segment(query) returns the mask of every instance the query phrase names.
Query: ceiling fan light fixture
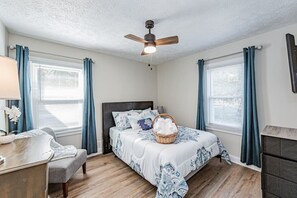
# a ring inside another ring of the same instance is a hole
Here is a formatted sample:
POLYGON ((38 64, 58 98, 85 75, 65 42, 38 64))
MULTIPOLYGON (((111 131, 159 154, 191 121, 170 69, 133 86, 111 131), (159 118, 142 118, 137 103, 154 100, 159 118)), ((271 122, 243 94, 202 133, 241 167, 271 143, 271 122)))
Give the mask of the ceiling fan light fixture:
POLYGON ((149 44, 145 44, 144 51, 144 52, 148 54, 155 53, 156 51, 156 45, 153 43, 147 43, 149 44))
POLYGON ((156 36, 155 35, 151 33, 151 29, 154 28, 154 21, 150 20, 147 20, 145 23, 145 27, 149 30, 148 34, 146 34, 145 33, 144 38, 139 37, 132 34, 125 35, 124 37, 131 40, 144 44, 144 48, 141 53, 142 56, 145 55, 151 54, 156 52, 156 46, 165 45, 177 44, 179 41, 178 36, 174 36, 162 38, 156 40, 156 36))

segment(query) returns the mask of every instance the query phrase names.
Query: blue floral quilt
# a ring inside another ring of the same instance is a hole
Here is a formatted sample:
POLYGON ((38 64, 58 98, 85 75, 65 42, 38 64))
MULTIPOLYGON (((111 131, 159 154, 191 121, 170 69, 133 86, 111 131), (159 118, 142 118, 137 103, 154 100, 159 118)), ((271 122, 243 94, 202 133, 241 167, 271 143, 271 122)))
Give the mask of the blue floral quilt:
POLYGON ((124 131, 119 131, 113 143, 113 152, 121 159, 140 175, 157 187, 156 197, 172 197, 176 198, 185 196, 188 190, 188 186, 186 182, 185 178, 189 173, 198 169, 205 165, 210 159, 218 155, 220 155, 227 163, 232 164, 228 153, 218 137, 211 133, 190 128, 181 126, 178 127, 179 132, 175 141, 173 144, 161 144, 157 143, 152 130, 142 131, 137 131, 129 129, 124 131))

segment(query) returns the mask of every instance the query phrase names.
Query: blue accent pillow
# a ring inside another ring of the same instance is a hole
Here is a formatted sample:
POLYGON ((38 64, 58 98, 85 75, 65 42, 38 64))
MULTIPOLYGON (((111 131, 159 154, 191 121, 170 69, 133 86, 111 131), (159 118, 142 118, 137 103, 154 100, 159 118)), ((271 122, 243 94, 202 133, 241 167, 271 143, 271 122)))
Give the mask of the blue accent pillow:
POLYGON ((150 118, 144 118, 146 119, 142 119, 137 122, 140 126, 142 129, 143 130, 147 130, 152 129, 152 119, 150 118))

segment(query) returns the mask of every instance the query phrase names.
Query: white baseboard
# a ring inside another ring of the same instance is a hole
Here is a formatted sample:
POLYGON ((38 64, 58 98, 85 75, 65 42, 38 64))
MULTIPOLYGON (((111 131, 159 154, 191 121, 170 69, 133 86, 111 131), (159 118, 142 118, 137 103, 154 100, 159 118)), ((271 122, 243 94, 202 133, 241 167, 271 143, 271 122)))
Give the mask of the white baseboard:
POLYGON ((100 154, 104 153, 102 152, 102 148, 101 147, 97 149, 97 153, 100 154))
POLYGON ((102 154, 102 150, 101 152, 93 153, 87 156, 87 158, 91 158, 102 154))
POLYGON ((255 170, 259 172, 261 172, 261 168, 259 168, 253 165, 247 165, 241 162, 240 163, 240 158, 236 156, 230 155, 229 155, 232 162, 245 167, 255 170))
POLYGON ((97 141, 97 147, 98 145, 97 149, 97 153, 94 153, 87 156, 87 158, 95 157, 96 156, 101 155, 103 153, 102 148, 101 144, 102 146, 102 141, 100 140, 97 141))
POLYGON ((98 154, 102 154, 103 153, 102 148, 102 140, 100 139, 98 140, 97 141, 97 145, 98 149, 97 147, 97 152, 98 154))

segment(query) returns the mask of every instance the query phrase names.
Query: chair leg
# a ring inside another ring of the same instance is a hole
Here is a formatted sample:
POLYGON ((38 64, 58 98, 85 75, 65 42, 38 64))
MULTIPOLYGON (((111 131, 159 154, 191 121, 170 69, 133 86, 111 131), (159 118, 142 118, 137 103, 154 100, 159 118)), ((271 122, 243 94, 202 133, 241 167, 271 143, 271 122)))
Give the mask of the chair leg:
POLYGON ((82 165, 83 173, 84 174, 86 174, 86 162, 82 165))
POLYGON ((63 190, 63 194, 64 198, 67 198, 68 196, 68 182, 64 183, 62 183, 63 190))

